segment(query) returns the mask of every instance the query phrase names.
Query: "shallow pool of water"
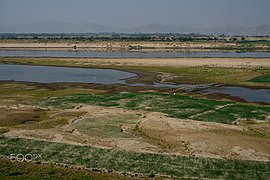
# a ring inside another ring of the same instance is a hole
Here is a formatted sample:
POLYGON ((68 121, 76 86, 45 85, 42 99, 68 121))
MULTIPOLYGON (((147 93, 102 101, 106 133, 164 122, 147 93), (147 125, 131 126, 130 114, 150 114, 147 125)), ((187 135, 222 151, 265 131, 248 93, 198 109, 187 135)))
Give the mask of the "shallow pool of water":
POLYGON ((78 68, 58 67, 42 66, 20 65, 14 65, 0 64, 0 80, 5 80, 24 81, 28 82, 49 83, 64 82, 83 83, 87 83, 110 84, 115 84, 119 83, 123 84, 125 83, 125 79, 130 78, 136 76, 136 74, 117 70, 107 69, 94 69, 78 68))
POLYGON ((226 94, 235 97, 243 99, 248 102, 261 102, 270 103, 270 89, 253 89, 241 87, 225 86, 217 88, 209 88, 202 91, 205 94, 210 94, 217 93, 226 94))

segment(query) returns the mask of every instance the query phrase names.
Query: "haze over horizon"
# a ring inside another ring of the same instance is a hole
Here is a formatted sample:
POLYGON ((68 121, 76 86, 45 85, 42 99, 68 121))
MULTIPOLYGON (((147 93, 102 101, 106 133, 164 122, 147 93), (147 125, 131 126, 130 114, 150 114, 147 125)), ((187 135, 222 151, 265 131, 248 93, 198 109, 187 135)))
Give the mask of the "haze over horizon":
POLYGON ((225 1, 217 0, 145 0, 94 0, 89 1, 83 0, 56 0, 58 1, 48 0, 44 1, 40 0, 1 0, 0 5, 0 25, 6 25, 40 23, 55 21, 70 23, 95 23, 106 26, 110 26, 122 28, 129 28, 155 23, 160 24, 202 28, 214 27, 228 25, 252 26, 269 25, 270 10, 269 12, 270 0, 227 0, 225 1))

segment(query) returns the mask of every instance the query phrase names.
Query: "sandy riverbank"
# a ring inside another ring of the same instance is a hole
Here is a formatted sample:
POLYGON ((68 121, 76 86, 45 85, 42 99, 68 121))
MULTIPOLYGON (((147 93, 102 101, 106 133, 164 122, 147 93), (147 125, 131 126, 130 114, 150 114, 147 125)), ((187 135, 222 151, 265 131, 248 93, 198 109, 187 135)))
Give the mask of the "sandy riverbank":
POLYGON ((67 61, 78 61, 91 64, 94 65, 109 65, 116 64, 114 65, 139 66, 161 66, 184 67, 196 67, 200 66, 217 67, 233 67, 237 68, 246 67, 244 68, 253 67, 270 67, 270 58, 80 58, 82 59, 74 58, 66 58, 67 61))

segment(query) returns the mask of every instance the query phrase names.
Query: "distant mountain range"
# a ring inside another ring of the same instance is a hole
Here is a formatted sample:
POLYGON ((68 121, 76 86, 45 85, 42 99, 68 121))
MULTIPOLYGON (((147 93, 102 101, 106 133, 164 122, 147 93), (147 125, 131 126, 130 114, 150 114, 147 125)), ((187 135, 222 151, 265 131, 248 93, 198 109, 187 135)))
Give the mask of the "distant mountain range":
POLYGON ((219 35, 223 34, 228 35, 270 35, 270 25, 247 27, 235 25, 228 25, 211 28, 191 28, 182 26, 170 25, 156 24, 152 24, 130 28, 123 28, 104 26, 99 24, 93 23, 74 23, 52 22, 48 22, 46 23, 19 24, 15 25, 0 25, 0 33, 97 33, 104 32, 113 33, 111 32, 120 33, 173 33, 186 34, 191 33, 210 34, 219 35))

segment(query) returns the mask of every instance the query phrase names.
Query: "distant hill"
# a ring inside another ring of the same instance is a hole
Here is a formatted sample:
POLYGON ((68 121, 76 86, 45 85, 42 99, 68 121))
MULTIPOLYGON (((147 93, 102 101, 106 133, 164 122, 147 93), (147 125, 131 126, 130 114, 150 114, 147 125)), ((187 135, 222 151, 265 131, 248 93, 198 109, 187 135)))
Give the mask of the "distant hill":
POLYGON ((150 25, 141 26, 124 30, 125 31, 129 33, 183 33, 181 34, 191 33, 193 30, 189 28, 180 26, 172 25, 154 24, 148 24, 150 25))
POLYGON ((0 31, 1 33, 5 33, 9 32, 13 33, 72 33, 93 32, 111 32, 119 30, 117 29, 111 28, 101 25, 93 23, 66 23, 53 21, 53 22, 42 23, 24 24, 13 25, 5 26, 0 26, 0 31))
POLYGON ((182 34, 193 33, 210 34, 219 35, 223 34, 230 35, 270 35, 270 25, 247 27, 235 25, 228 25, 211 28, 192 28, 180 26, 172 25, 152 24, 130 28, 121 28, 105 26, 99 24, 93 23, 66 23, 53 21, 53 22, 42 23, 24 24, 9 25, 3 26, 5 25, 0 25, 0 33, 82 33, 86 32, 95 33, 103 32, 134 33, 178 33, 182 34))

